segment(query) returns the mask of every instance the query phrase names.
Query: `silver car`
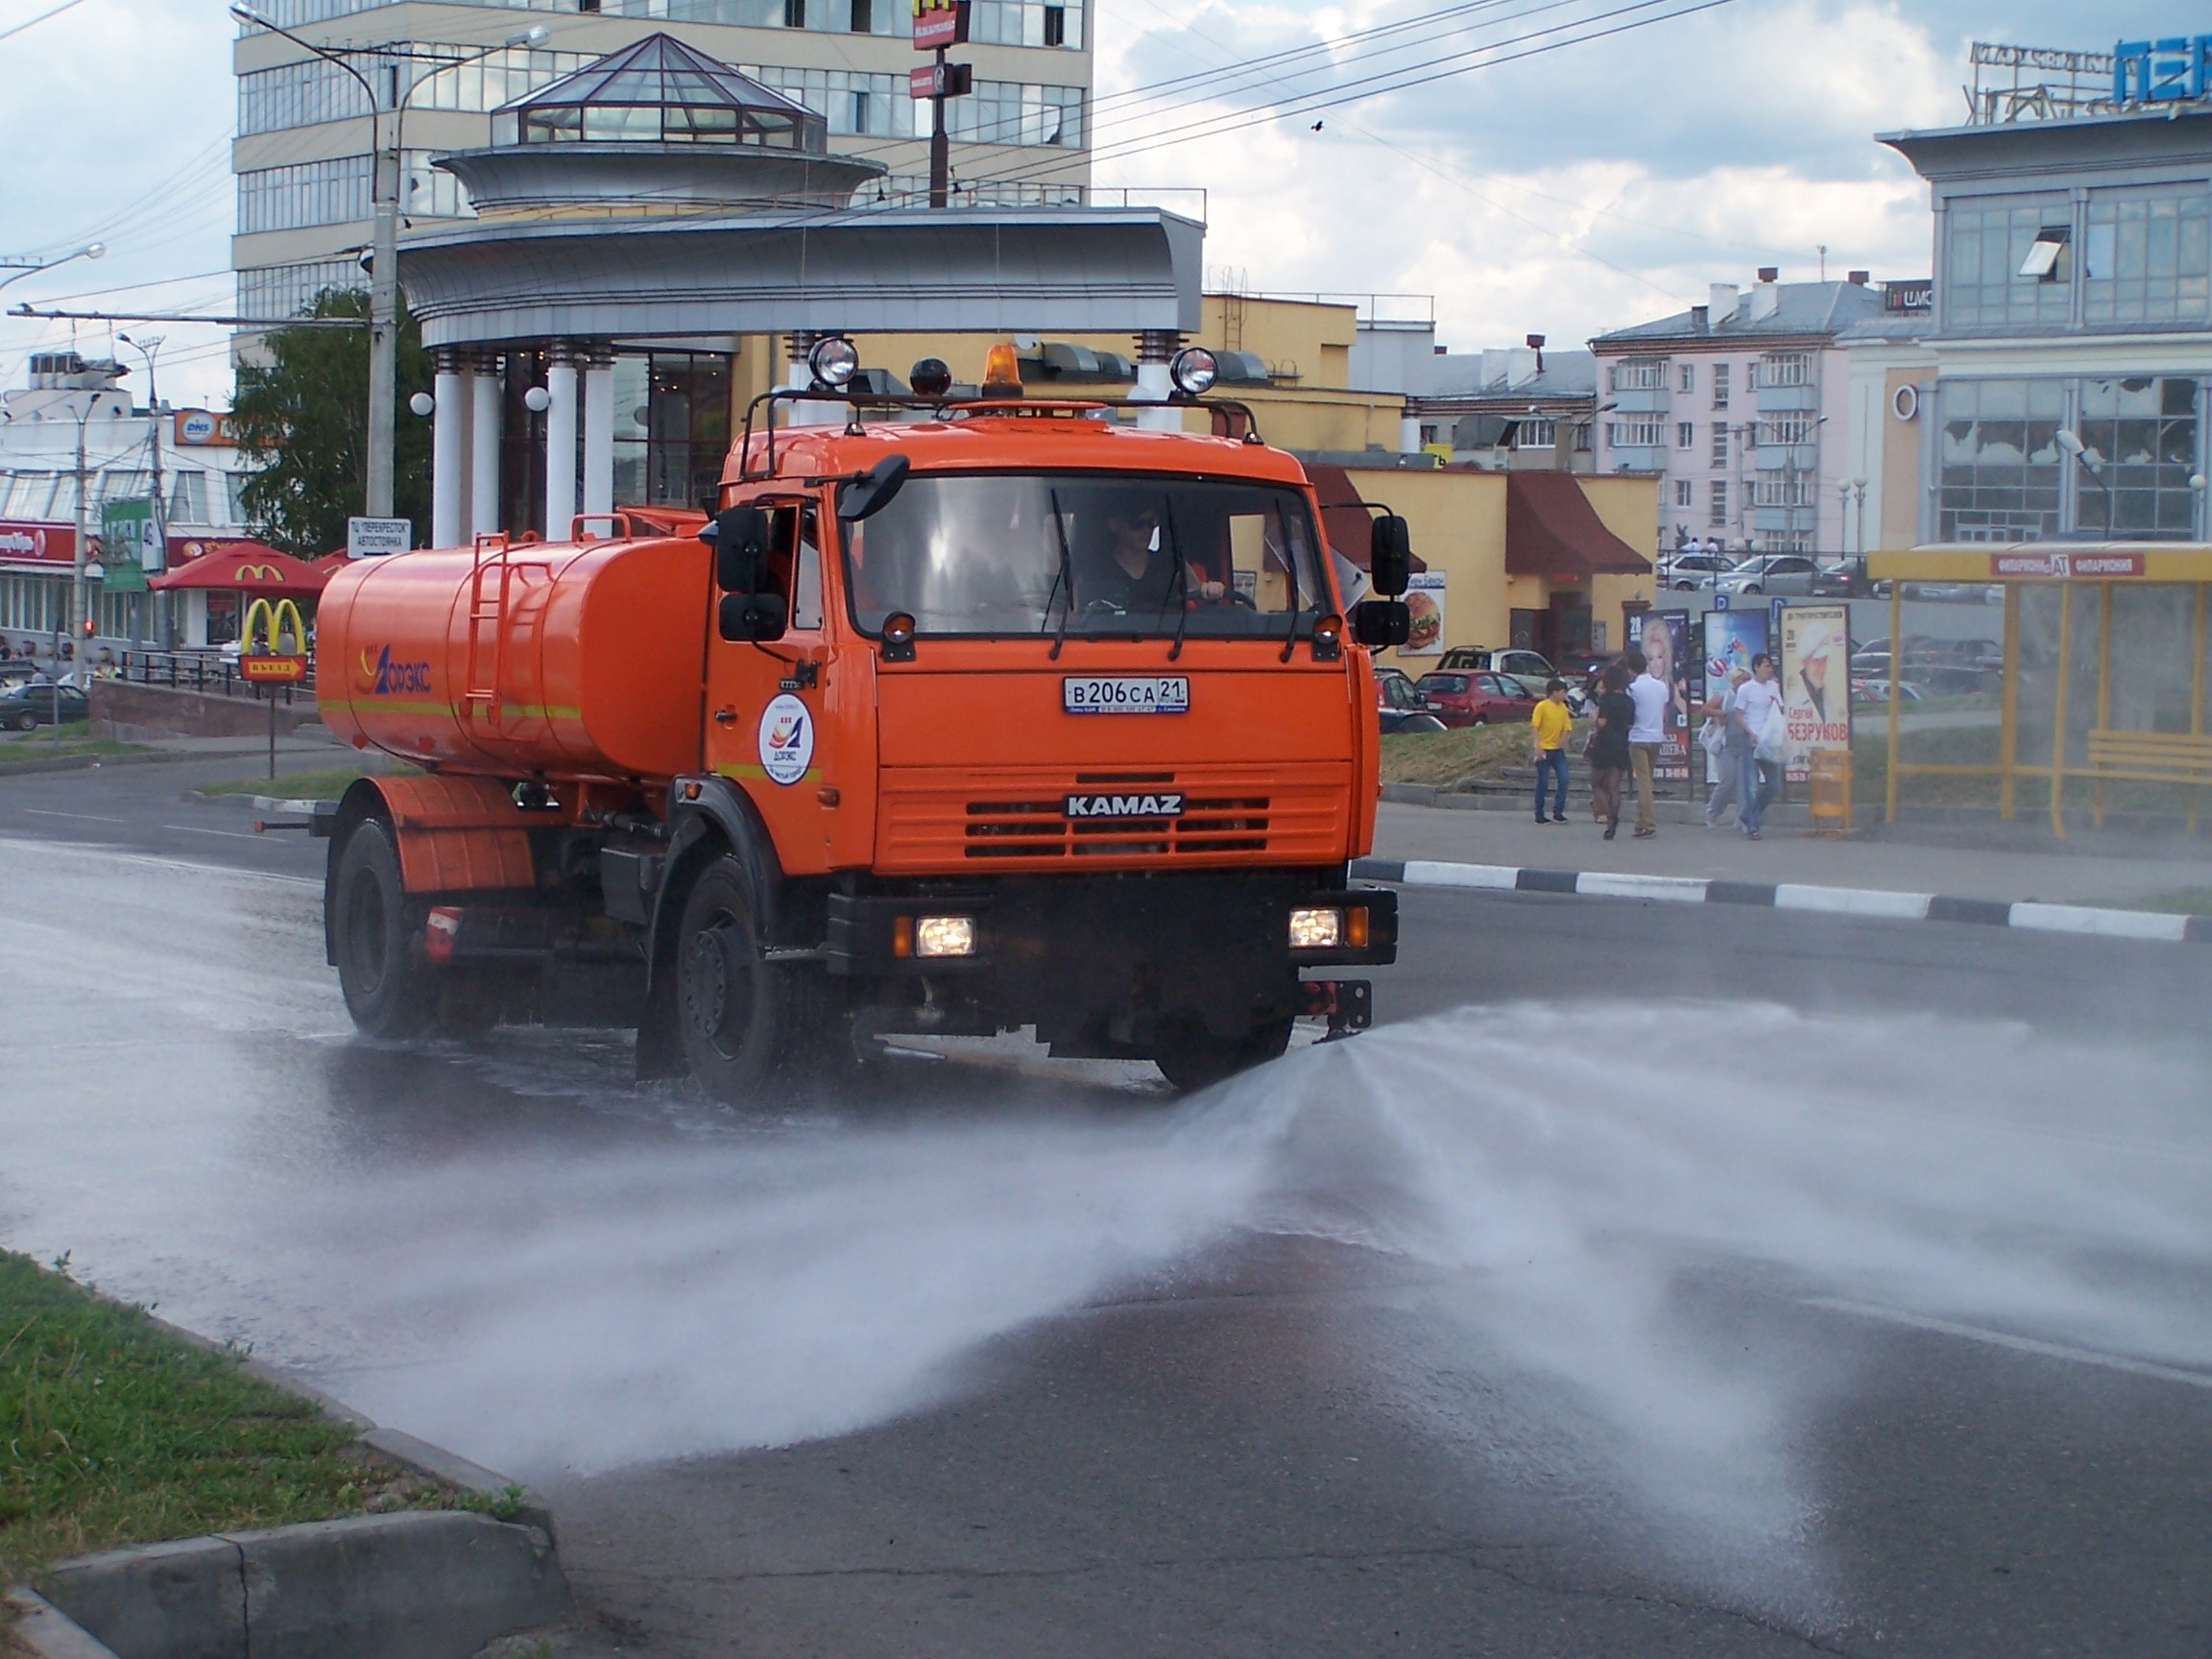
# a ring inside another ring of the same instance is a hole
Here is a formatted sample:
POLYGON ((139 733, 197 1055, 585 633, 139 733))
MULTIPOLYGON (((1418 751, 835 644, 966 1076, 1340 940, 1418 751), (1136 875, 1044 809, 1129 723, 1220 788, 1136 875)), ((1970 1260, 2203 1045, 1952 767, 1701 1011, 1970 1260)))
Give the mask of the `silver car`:
POLYGON ((1732 594, 1767 594, 1809 596, 1819 566, 1812 557, 1796 554, 1770 554, 1751 557, 1718 578, 1717 590, 1732 594))

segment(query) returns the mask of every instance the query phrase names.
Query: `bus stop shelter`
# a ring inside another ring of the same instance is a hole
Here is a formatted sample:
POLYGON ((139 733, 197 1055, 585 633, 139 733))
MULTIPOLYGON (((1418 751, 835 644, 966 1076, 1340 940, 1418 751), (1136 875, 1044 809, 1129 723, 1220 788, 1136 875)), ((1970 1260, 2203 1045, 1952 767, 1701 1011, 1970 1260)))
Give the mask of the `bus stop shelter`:
POLYGON ((2101 827, 2108 807, 2134 815, 2180 818, 2193 833, 2200 825, 2204 787, 2212 782, 2212 733, 2207 733, 2208 604, 2212 604, 2212 545, 2174 543, 2039 543, 1926 546, 1868 555, 1867 576, 1889 584, 1891 680, 1909 680, 1912 647, 1904 635, 1904 602, 1909 585, 1926 591, 1973 585, 2003 589, 2003 679, 1993 721, 1979 729, 1967 719, 1948 728, 1949 753, 1911 759, 1901 753, 1901 695, 1887 699, 1886 819, 1896 821, 1901 781, 1916 777, 1992 779, 2001 818, 2009 821, 2023 804, 2047 805, 2054 835, 2064 836, 2067 804, 2084 805, 2101 827))

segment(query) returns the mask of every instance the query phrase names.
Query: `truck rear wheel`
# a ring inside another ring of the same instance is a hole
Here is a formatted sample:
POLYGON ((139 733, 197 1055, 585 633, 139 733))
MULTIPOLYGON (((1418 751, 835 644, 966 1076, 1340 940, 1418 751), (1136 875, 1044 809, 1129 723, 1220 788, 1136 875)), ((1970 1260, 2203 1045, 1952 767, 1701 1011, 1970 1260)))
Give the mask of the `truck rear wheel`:
POLYGON ((763 959, 755 898, 742 861, 727 855, 702 873, 685 900, 677 944, 676 977, 679 1021, 689 1070, 710 1098, 732 1106, 762 1101, 789 1061, 814 1048, 824 1003, 800 977, 807 969, 772 966, 763 959))
POLYGON ((415 913, 405 895, 397 853, 389 827, 373 818, 361 822, 344 843, 334 885, 333 942, 343 996, 355 1024, 368 1035, 389 1039, 407 1038, 422 1030, 436 1008, 436 988, 416 953, 420 928, 412 925, 415 913))
POLYGON ((1181 1093, 1192 1093, 1281 1056, 1286 1049, 1293 1020, 1286 1016, 1260 1022, 1243 1035, 1228 1037, 1215 1036, 1195 1017, 1177 1022, 1166 1029, 1155 1043, 1153 1060, 1171 1086, 1181 1093))

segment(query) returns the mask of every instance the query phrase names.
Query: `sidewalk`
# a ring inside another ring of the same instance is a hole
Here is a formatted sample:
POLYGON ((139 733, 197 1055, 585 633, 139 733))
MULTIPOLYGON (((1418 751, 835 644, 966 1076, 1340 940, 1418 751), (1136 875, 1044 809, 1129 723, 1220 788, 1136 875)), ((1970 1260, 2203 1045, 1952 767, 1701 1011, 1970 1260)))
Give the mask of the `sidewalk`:
POLYGON ((1625 821, 1618 840, 1605 842, 1583 803, 1570 805, 1570 824, 1539 826, 1521 811, 1455 810, 1382 802, 1379 806, 1374 856, 1573 871, 1618 872, 1755 883, 1799 883, 2015 902, 2122 904, 2190 889, 2212 889, 2212 835, 2134 842, 2110 834, 2052 841, 2043 827, 2041 847, 2030 841, 2021 827, 1877 826, 1849 839, 1819 839, 1769 820, 1765 836, 1756 844, 1732 831, 1708 831, 1698 823, 1662 823, 1654 840, 1634 841, 1625 821))

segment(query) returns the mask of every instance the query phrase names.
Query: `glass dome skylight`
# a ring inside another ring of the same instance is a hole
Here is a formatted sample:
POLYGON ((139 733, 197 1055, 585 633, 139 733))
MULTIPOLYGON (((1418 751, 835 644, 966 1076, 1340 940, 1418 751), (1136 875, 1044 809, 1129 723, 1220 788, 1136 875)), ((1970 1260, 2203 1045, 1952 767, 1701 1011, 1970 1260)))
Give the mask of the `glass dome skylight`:
POLYGON ((654 34, 493 111, 493 145, 587 142, 736 144, 818 156, 827 154, 827 120, 801 104, 663 34, 654 34))

